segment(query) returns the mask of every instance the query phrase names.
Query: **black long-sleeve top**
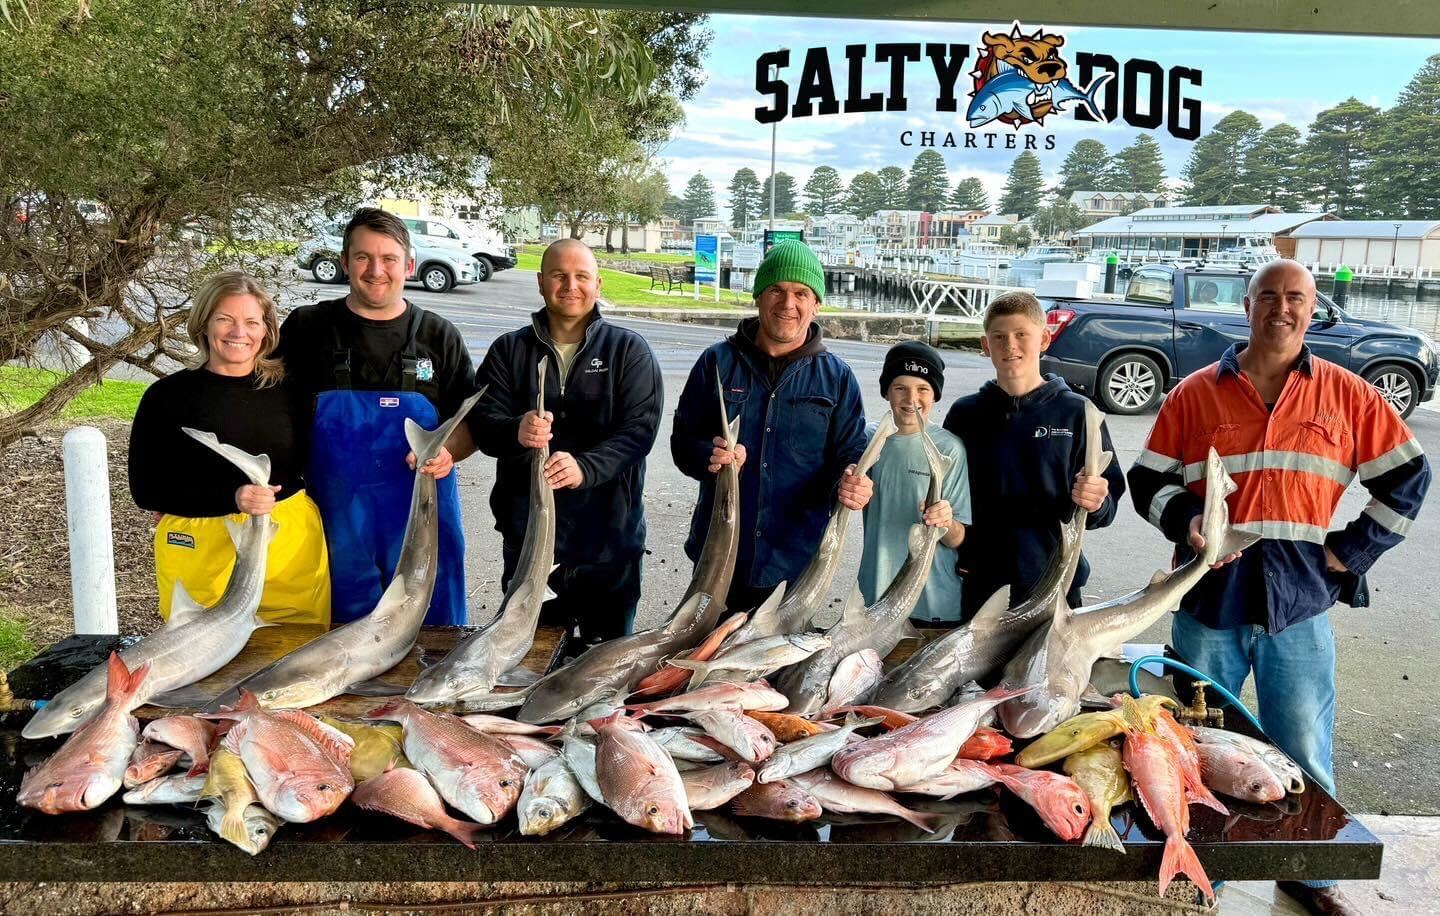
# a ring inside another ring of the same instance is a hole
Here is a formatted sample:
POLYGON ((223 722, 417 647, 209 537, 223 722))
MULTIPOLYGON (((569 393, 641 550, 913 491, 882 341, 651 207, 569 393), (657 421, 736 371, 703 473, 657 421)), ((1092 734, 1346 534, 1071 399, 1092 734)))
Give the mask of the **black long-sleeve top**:
POLYGON ((215 433, 220 441, 254 454, 268 454, 272 465, 270 483, 282 485, 276 499, 290 498, 303 487, 304 442, 303 413, 296 408, 291 390, 286 384, 257 389, 255 376, 224 377, 202 368, 179 371, 152 384, 142 397, 131 429, 128 472, 132 498, 142 509, 187 517, 214 517, 236 512, 235 491, 250 482, 234 465, 181 431, 184 426, 215 433))

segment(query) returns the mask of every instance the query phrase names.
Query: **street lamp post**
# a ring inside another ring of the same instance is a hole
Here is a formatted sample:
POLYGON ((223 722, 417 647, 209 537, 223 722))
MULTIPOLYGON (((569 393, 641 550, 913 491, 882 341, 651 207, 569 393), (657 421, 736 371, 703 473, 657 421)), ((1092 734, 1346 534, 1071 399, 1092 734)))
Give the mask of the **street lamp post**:
POLYGON ((1395 232, 1392 244, 1392 274, 1398 265, 1398 234, 1403 224, 1399 222, 1393 223, 1395 232))
MULTIPOLYGON (((776 195, 776 156, 778 120, 772 123, 772 141, 770 171, 769 230, 774 232, 776 195)), ((771 64, 770 77, 771 81, 778 80, 778 65, 771 64)), ((780 48, 781 52, 788 53, 789 48, 780 48)))

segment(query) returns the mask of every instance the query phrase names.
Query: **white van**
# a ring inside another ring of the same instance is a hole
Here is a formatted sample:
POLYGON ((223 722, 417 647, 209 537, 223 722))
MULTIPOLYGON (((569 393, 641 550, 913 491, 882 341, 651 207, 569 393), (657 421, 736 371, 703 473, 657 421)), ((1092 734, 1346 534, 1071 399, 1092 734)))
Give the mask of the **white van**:
POLYGON ((417 244, 423 241, 429 247, 450 249, 462 251, 472 256, 478 265, 476 269, 477 280, 482 282, 490 279, 495 271, 513 268, 516 263, 515 251, 491 234, 476 234, 460 223, 429 217, 401 217, 417 244))

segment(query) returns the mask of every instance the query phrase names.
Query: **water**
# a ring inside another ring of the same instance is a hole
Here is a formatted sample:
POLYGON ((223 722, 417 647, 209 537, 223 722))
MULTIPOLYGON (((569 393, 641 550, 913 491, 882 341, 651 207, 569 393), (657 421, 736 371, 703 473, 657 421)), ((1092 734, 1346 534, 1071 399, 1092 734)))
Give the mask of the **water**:
MULTIPOLYGON (((1357 317, 1377 320, 1415 329, 1434 336, 1440 336, 1440 301, 1387 298, 1352 290, 1345 307, 1346 312, 1357 317)), ((825 305, 849 310, 879 312, 913 312, 915 305, 907 290, 899 294, 871 291, 858 284, 853 292, 834 290, 827 292, 825 305)), ((999 270, 988 282, 1002 286, 1032 286, 1040 277, 1039 272, 999 270)), ((1321 282, 1321 291, 1329 294, 1328 282, 1321 282)))

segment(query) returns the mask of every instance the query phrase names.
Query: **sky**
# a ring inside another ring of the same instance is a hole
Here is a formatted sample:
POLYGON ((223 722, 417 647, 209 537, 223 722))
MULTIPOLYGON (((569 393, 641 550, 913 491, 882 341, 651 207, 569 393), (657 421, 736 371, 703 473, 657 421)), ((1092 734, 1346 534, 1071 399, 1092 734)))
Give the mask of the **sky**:
MULTIPOLYGON (((1234 109, 1247 110, 1267 128, 1286 121, 1303 132, 1317 113, 1351 96, 1372 105, 1388 108, 1429 56, 1440 53, 1440 40, 1308 35, 1056 27, 1048 30, 1065 36, 1061 56, 1073 66, 1075 51, 1110 54, 1122 63, 1131 58, 1148 58, 1164 67, 1183 66, 1203 71, 1203 85, 1185 90, 1202 105, 1202 132, 1234 109)), ((754 89, 756 58, 778 48, 791 48, 791 64, 780 74, 795 93, 806 48, 827 46, 836 87, 843 103, 848 77, 845 45, 887 42, 966 43, 972 48, 965 70, 971 70, 982 31, 1009 31, 1010 23, 933 23, 760 16, 713 15, 708 22, 715 36, 707 56, 705 86, 685 104, 686 122, 661 153, 673 193, 681 196, 690 177, 700 171, 716 186, 717 207, 728 208, 726 189, 737 169, 749 166, 763 182, 770 171, 771 125, 756 122, 753 110, 772 101, 754 89)), ((960 113, 934 111, 937 82, 929 61, 923 58, 906 70, 907 111, 786 118, 776 128, 777 169, 795 176, 798 190, 816 165, 832 164, 847 183, 857 172, 895 165, 907 169, 922 147, 901 145, 904 130, 954 131, 960 143, 970 81, 964 74, 957 85, 960 113)), ((1169 179, 1178 176, 1194 143, 1174 138, 1164 129, 1142 131, 1123 123, 1080 122, 1064 114, 1020 131, 1055 136, 1054 150, 1037 149, 1048 182, 1054 182, 1064 158, 1076 141, 1093 137, 1115 152, 1148 131, 1161 146, 1169 179)), ((1020 150, 936 148, 946 159, 952 187, 960 177, 978 176, 996 204, 1009 167, 1020 150)), ((890 65, 869 59, 864 71, 865 93, 887 89, 890 65)), ((981 134, 1001 128, 997 123, 976 129, 981 134)), ((1044 23, 1023 22, 1027 33, 1044 23)))

